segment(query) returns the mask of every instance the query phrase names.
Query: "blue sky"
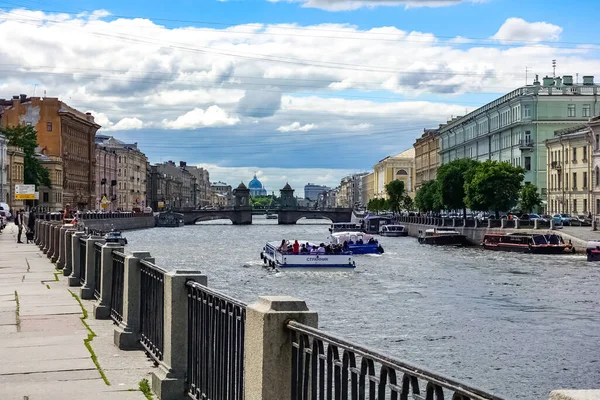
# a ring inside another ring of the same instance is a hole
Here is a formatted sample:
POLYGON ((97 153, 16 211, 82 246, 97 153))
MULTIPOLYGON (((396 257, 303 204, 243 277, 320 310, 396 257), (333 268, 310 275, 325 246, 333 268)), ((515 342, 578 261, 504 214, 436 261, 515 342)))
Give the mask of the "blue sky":
POLYGON ((152 162, 171 160, 206 165, 215 180, 248 181, 256 171, 268 186, 278 187, 290 179, 296 187, 307 180, 334 186, 345 173, 369 170, 378 160, 409 148, 422 131, 475 108, 525 83, 525 66, 530 67, 529 79, 551 73, 551 59, 558 59, 558 74, 600 75, 600 42, 585 28, 596 24, 594 0, 579 1, 576 9, 558 1, 458 0, 323 0, 153 1, 84 1, 0 0, 0 34, 12 35, 14 42, 0 44, 0 99, 19 93, 48 93, 83 111, 92 111, 108 135, 139 143, 152 162), (574 47, 590 43, 597 46, 583 49, 574 47))

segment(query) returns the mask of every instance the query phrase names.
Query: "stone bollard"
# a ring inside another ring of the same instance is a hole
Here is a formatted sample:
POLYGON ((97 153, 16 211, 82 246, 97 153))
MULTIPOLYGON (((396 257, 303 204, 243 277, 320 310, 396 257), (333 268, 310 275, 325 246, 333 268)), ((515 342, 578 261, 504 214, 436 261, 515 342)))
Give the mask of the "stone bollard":
POLYGON ((123 252, 125 248, 117 243, 106 243, 102 246, 101 253, 101 279, 99 291, 100 295, 99 303, 94 304, 93 311, 95 319, 109 319, 111 311, 113 273, 113 251, 123 252))
POLYGON ((57 269, 63 269, 65 265, 66 257, 66 231, 73 226, 69 224, 64 224, 60 226, 59 235, 59 247, 57 265, 57 269))
POLYGON ((85 280, 80 290, 80 299, 94 299, 94 290, 96 286, 95 271, 95 259, 96 255, 95 248, 95 243, 103 240, 99 237, 95 236, 90 236, 86 241, 86 255, 85 276, 85 280))
POLYGON ((499 226, 503 229, 506 229, 507 225, 507 221, 509 220, 506 219, 501 219, 501 226, 499 226))
POLYGON ((41 220, 37 226, 36 228, 38 232, 37 233, 36 245, 41 249, 42 245, 43 233, 43 228, 45 221, 41 220))
POLYGON ((124 261, 124 280, 123 319, 115 329, 114 334, 114 343, 119 349, 126 350, 132 350, 141 349, 140 338, 140 309, 141 299, 140 276, 140 263, 141 259, 154 263, 154 258, 151 258, 150 252, 134 252, 126 257, 124 261))
POLYGON ((47 250, 46 256, 50 259, 52 258, 54 251, 54 247, 56 234, 55 229, 56 225, 54 221, 50 224, 48 242, 49 242, 47 247, 48 251, 47 250))
POLYGON ((44 236, 42 252, 46 255, 49 249, 50 230, 51 222, 47 221, 44 227, 44 236))
POLYGON ((487 227, 490 228, 492 228, 492 219, 488 219, 487 223, 488 221, 488 223, 487 227))
POLYGON ((540 220, 536 219, 534 221, 534 228, 535 230, 540 229, 539 225, 539 221, 540 220))
POLYGON ((292 375, 292 337, 286 325, 291 320, 316 328, 318 324, 318 316, 316 312, 310 312, 304 301, 287 296, 261 296, 257 302, 248 306, 246 316, 244 366, 245 400, 278 400, 290 398, 292 375))
POLYGON ((514 222, 515 226, 514 227, 515 229, 519 229, 521 224, 521 221, 519 219, 515 219, 514 222))
POLYGON ((70 276, 68 281, 70 287, 77 286, 81 285, 80 279, 81 275, 81 268, 82 270, 80 255, 80 238, 85 237, 85 233, 81 231, 78 231, 72 234, 72 244, 71 248, 72 256, 72 272, 70 276))
POLYGON ((63 269, 63 276, 68 276, 72 273, 73 269, 73 265, 72 242, 72 237, 76 230, 77 229, 70 228, 65 231, 64 245, 65 261, 63 269))
POLYGON ((62 224, 55 224, 54 227, 54 238, 53 242, 51 258, 51 262, 55 263, 58 261, 60 250, 60 239, 62 224))
POLYGON ((34 243, 38 245, 39 233, 40 220, 38 219, 35 220, 34 228, 35 232, 34 233, 34 243))
POLYGON ((555 228, 555 224, 553 219, 551 219, 550 222, 550 228, 548 229, 553 230, 557 229, 555 228))
POLYGON ((593 231, 597 231, 597 220, 594 218, 592 221, 592 229, 593 231))
POLYGON ((172 271, 164 275, 164 341, 163 358, 160 362, 156 371, 152 372, 152 389, 160 400, 170 400, 181 399, 185 391, 185 381, 187 372, 188 352, 188 289, 185 282, 192 280, 206 286, 207 277, 199 272, 185 271, 172 271))

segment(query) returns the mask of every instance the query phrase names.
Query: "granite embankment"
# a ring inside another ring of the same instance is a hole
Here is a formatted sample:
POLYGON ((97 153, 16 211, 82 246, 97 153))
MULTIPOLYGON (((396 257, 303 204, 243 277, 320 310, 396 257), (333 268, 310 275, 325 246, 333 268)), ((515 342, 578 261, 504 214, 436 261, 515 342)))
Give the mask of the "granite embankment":
POLYGON ((84 227, 94 230, 105 232, 112 230, 121 231, 141 229, 146 229, 155 227, 156 221, 155 217, 151 214, 143 214, 138 216, 133 216, 125 218, 88 219, 81 219, 80 221, 84 227))

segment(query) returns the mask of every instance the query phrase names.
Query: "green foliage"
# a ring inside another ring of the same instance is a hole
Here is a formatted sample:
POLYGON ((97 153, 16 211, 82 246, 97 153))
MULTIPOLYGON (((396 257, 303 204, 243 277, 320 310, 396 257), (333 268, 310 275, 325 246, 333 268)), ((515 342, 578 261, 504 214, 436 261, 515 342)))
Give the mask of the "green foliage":
POLYGON ((42 186, 51 187, 51 179, 48 171, 35 156, 35 149, 37 146, 37 134, 33 126, 25 125, 13 126, 15 127, 0 128, 0 133, 6 137, 9 145, 18 147, 22 149, 24 153, 24 183, 37 185, 35 187, 42 186))
POLYGON ((472 175, 472 179, 466 181, 465 186, 466 197, 464 202, 473 210, 494 210, 497 218, 499 216, 499 211, 507 211, 514 207, 518 202, 522 184, 524 177, 524 168, 512 166, 509 162, 501 162, 489 160, 479 164, 475 169, 472 175))
POLYGON ((269 195, 267 196, 254 196, 250 198, 251 205, 254 207, 261 207, 261 208, 274 206, 276 202, 274 196, 269 195))
POLYGON ((374 211, 372 212, 378 213, 388 208, 388 203, 389 202, 384 199, 380 198, 374 198, 376 199, 371 199, 368 203, 367 207, 369 211, 374 211))
POLYGON ((424 183, 420 189, 416 194, 415 199, 415 204, 418 209, 423 212, 428 211, 433 211, 437 212, 441 210, 442 206, 439 190, 439 180, 433 180, 424 183))
POLYGON ((412 198, 409 196, 407 195, 403 197, 402 204, 402 208, 406 210, 412 210, 414 206, 414 202, 412 198))
POLYGON ((142 379, 139 383, 139 389, 148 400, 152 400, 153 399, 152 392, 149 382, 147 379, 142 379))
POLYGON ((440 200, 444 208, 448 210, 457 210, 462 209, 466 217, 466 208, 465 199, 466 195, 465 188, 465 183, 472 179, 475 169, 481 163, 471 159, 457 159, 441 166, 438 170, 437 175, 437 179, 439 183, 439 192, 440 200))
POLYGON ((388 196, 388 203, 391 210, 395 212, 399 212, 401 206, 405 195, 405 191, 404 182, 400 180, 394 180, 385 185, 385 189, 388 196))
POLYGON ((534 208, 539 206, 543 203, 540 195, 536 186, 530 183, 526 183, 521 189, 520 194, 520 203, 522 211, 526 213, 530 213, 534 208))

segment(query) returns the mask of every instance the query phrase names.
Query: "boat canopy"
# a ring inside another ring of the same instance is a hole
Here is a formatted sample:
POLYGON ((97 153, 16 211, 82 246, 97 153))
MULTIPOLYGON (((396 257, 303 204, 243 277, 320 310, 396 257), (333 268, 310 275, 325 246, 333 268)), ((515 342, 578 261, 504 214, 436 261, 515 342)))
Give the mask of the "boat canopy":
POLYGON ((600 247, 600 241, 588 241, 587 246, 588 249, 596 249, 600 247))
POLYGON ((345 241, 351 241, 355 243, 359 240, 362 239, 365 244, 374 236, 368 234, 356 231, 349 231, 343 232, 332 233, 332 243, 342 243, 345 241))
POLYGON ((403 231, 406 229, 404 225, 383 225, 382 228, 383 231, 403 231))

